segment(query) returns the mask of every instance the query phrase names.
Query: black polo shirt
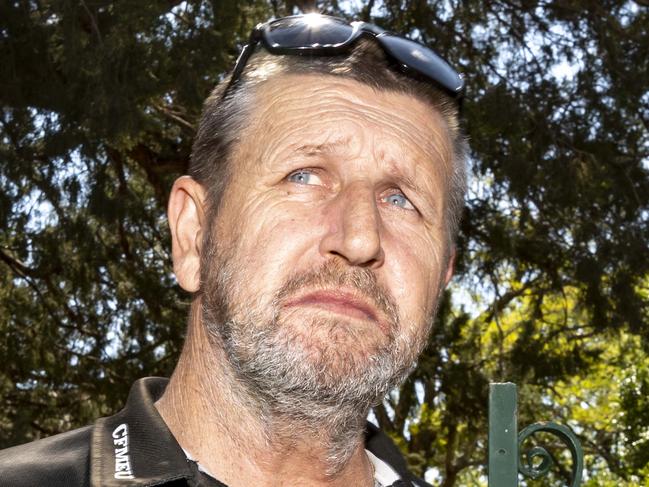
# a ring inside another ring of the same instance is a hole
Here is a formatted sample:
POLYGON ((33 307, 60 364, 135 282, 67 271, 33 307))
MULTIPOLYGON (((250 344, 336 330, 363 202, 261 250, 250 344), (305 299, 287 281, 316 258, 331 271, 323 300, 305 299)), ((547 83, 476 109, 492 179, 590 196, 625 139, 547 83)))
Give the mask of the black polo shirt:
MULTIPOLYGON (((138 380, 132 387, 124 409, 115 415, 97 420, 93 425, 26 444, 0 451, 0 487, 39 486, 57 487, 84 486, 121 487, 125 486, 228 487, 200 471, 196 463, 188 459, 153 404, 163 395, 168 379, 151 377, 138 380)), ((394 483, 392 487, 428 485, 408 472, 403 458, 391 440, 369 422, 366 434, 366 449, 385 462, 403 479, 394 483)))

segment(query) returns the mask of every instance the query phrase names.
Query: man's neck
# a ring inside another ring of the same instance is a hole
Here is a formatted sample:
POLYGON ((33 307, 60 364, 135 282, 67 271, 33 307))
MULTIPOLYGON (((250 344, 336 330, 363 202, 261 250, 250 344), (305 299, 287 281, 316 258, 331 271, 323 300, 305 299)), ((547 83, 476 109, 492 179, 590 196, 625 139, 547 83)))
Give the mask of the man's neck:
MULTIPOLYGON (((324 431, 316 425, 290 424, 277 413, 270 413, 267 407, 252 397, 242 383, 236 379, 223 351, 210 342, 205 329, 199 322, 190 324, 190 331, 179 363, 163 396, 156 404, 157 409, 183 449, 209 473, 230 487, 254 485, 263 486, 294 485, 324 486, 373 485, 372 467, 365 453, 362 428, 348 431, 349 437, 355 439, 349 456, 332 472, 330 432, 324 431)), ((364 424, 363 417, 349 424, 364 424)))

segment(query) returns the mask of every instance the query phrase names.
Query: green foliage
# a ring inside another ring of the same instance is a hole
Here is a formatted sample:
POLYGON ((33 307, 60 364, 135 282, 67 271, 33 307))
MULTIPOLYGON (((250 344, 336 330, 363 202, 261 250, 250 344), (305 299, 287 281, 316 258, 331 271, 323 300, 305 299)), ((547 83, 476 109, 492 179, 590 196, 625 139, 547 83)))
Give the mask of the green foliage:
MULTIPOLYGON (((486 410, 488 382, 510 380, 520 384, 520 425, 548 419, 570 424, 586 446, 587 485, 645 485, 649 480, 649 362, 648 258, 649 140, 649 5, 642 1, 436 2, 390 0, 381 2, 317 2, 319 11, 369 20, 433 46, 461 69, 467 78, 466 127, 471 140, 473 177, 458 248, 456 281, 446 295, 435 332, 414 376, 375 413, 380 424, 400 443, 414 469, 446 487, 485 485, 486 410)), ((171 181, 185 171, 201 103, 233 61, 252 26, 261 19, 305 9, 309 2, 219 1, 123 2, 53 1, 0 3, 0 288, 0 448, 82 425, 120 408, 131 382, 142 375, 169 375, 181 347, 189 299, 176 287, 171 268, 164 210, 171 181)), ((560 483, 570 467, 561 458, 553 479, 560 483)))

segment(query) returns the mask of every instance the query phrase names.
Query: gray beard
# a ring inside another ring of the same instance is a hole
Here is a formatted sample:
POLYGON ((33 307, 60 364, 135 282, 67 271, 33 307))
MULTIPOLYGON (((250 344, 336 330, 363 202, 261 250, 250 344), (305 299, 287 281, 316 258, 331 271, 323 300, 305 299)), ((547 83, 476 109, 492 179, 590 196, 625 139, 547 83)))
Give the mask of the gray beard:
POLYGON ((372 271, 368 269, 350 268, 332 260, 316 271, 295 275, 279 290, 272 303, 272 317, 266 309, 260 309, 253 303, 237 303, 233 297, 239 286, 244 286, 243 274, 231 256, 219 255, 218 251, 204 268, 212 274, 204 278, 202 306, 203 319, 213 345, 223 348, 238 387, 242 387, 251 413, 259 415, 269 438, 295 439, 309 437, 325 446, 328 452, 328 473, 332 475, 341 470, 361 441, 369 408, 381 401, 388 391, 402 383, 416 365, 417 358, 423 349, 433 320, 433 315, 415 336, 404 336, 398 317, 397 308, 387 291, 379 287, 372 271), (354 287, 370 298, 390 321, 387 342, 366 353, 357 353, 352 345, 361 337, 354 336, 358 332, 338 317, 313 319, 297 324, 280 311, 283 300, 305 286, 334 289, 340 286, 354 287), (318 337, 311 336, 311 330, 317 330, 318 337), (328 340, 321 340, 324 331, 328 340))

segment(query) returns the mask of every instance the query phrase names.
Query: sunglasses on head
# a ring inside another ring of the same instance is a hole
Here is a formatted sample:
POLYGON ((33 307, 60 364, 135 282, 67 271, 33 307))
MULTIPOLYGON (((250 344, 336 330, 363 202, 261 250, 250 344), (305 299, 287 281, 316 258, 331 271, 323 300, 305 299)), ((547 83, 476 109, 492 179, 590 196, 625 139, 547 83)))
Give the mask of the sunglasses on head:
POLYGON ((266 50, 272 54, 295 55, 312 55, 333 56, 347 53, 360 38, 373 38, 399 70, 408 75, 429 81, 459 103, 463 94, 464 80, 446 61, 428 47, 386 31, 375 25, 363 22, 348 22, 339 18, 317 14, 304 14, 277 19, 259 25, 252 31, 249 42, 244 48, 237 60, 223 97, 240 77, 257 44, 261 43, 266 50))

